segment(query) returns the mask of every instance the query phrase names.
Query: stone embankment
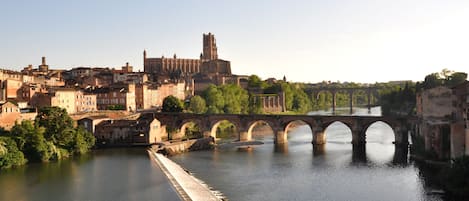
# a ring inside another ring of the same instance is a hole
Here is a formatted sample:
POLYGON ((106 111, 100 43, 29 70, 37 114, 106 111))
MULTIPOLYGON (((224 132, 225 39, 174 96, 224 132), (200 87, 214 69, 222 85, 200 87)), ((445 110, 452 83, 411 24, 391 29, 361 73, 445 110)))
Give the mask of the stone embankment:
POLYGON ((220 201, 225 200, 220 192, 213 191, 205 184, 200 180, 191 175, 185 170, 180 166, 172 161, 161 154, 157 153, 152 149, 149 149, 148 152, 150 157, 161 169, 175 188, 182 200, 187 201, 220 201))
POLYGON ((195 139, 182 141, 174 142, 166 142, 152 146, 152 149, 159 153, 166 155, 172 156, 181 153, 189 151, 208 150, 213 148, 213 138, 201 138, 199 139, 195 139))

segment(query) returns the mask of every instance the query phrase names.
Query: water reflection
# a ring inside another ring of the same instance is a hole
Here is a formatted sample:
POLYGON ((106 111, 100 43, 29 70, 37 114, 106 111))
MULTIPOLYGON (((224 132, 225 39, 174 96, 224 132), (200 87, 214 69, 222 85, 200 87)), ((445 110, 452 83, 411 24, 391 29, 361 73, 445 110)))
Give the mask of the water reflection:
POLYGON ((366 165, 367 163, 366 149, 366 145, 364 144, 356 144, 358 145, 353 144, 352 147, 352 164, 355 165, 366 165))
POLYGON ((326 144, 313 144, 313 156, 318 156, 325 155, 326 149, 326 144))
POLYGON ((0 173, 0 200, 22 200, 26 201, 31 200, 154 200, 154 195, 158 195, 163 200, 180 200, 160 170, 155 167, 149 159, 145 149, 109 149, 107 150, 98 150, 89 154, 55 162, 30 164, 16 169, 5 170, 0 173))
POLYGON ((281 144, 274 144, 274 152, 277 153, 281 153, 285 155, 289 154, 288 153, 288 143, 283 143, 281 144))
MULTIPOLYGON (((408 153, 406 148, 395 147, 392 143, 394 136, 385 126, 379 123, 372 126, 367 133, 367 144, 356 146, 351 145, 351 133, 348 127, 338 124, 331 124, 326 132, 326 144, 320 145, 311 144, 312 137, 311 130, 307 127, 299 126, 288 133, 288 143, 280 145, 274 145, 272 135, 262 137, 264 144, 247 151, 232 150, 219 153, 216 163, 216 169, 211 161, 204 160, 214 152, 192 152, 177 156, 172 159, 194 172, 202 179, 217 189, 221 190, 230 200, 262 200, 357 200, 377 200, 384 201, 407 200, 425 200, 429 199, 425 192, 426 185, 420 175, 418 167, 408 161, 408 153)), ((442 199, 430 197, 433 201, 442 199)))

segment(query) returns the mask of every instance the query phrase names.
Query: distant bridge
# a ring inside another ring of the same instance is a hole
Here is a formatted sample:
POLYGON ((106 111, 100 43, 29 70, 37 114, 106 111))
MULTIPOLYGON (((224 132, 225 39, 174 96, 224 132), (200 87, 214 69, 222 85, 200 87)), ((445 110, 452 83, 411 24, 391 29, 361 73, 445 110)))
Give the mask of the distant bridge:
POLYGON ((321 87, 317 88, 310 88, 306 89, 307 93, 311 94, 314 98, 319 99, 319 96, 321 93, 328 92, 332 94, 332 110, 334 114, 336 110, 336 94, 340 92, 346 92, 349 96, 349 102, 350 114, 352 114, 353 110, 353 96, 355 92, 359 91, 363 91, 366 93, 367 97, 367 106, 368 110, 370 110, 372 105, 371 101, 371 97, 374 96, 375 98, 379 97, 378 91, 378 87, 358 87, 348 88, 328 87, 321 87))
POLYGON ((216 137, 217 128, 221 122, 225 120, 230 122, 236 126, 239 133, 238 136, 239 141, 250 141, 252 138, 252 132, 254 127, 259 124, 264 123, 268 124, 272 129, 274 133, 275 144, 287 143, 287 135, 289 128, 297 122, 302 122, 310 127, 312 131, 312 144, 326 144, 326 135, 325 131, 328 126, 335 122, 340 122, 346 125, 352 131, 352 144, 357 145, 362 145, 366 143, 366 131, 374 122, 383 122, 390 126, 394 133, 394 143, 397 145, 408 146, 408 131, 411 130, 408 117, 393 117, 371 116, 324 116, 318 115, 314 116, 308 115, 262 115, 228 114, 202 114, 180 113, 153 113, 154 117, 158 119, 162 124, 177 130, 180 137, 184 136, 186 128, 192 123, 196 124, 206 137, 211 136, 216 137))

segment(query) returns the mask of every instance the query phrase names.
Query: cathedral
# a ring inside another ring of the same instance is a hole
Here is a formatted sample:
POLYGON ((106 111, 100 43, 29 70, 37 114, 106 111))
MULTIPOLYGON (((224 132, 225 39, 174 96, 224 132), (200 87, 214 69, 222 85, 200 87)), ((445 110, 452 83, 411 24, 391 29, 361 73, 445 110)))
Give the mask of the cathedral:
POLYGON ((229 61, 218 59, 217 48, 215 38, 213 34, 209 33, 207 34, 203 34, 203 51, 201 54, 199 59, 176 58, 176 54, 171 58, 159 57, 161 58, 148 58, 146 50, 143 52, 144 64, 144 72, 151 74, 154 81, 161 81, 169 79, 198 78, 203 78, 216 79, 221 76, 231 76, 231 69, 229 61))

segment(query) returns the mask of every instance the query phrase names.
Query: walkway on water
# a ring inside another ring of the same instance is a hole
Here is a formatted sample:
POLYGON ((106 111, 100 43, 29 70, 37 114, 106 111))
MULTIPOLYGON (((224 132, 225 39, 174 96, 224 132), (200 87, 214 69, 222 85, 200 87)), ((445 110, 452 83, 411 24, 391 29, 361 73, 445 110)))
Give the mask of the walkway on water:
POLYGON ((184 201, 219 201, 223 199, 221 199, 215 196, 215 195, 207 186, 202 184, 200 180, 198 180, 194 177, 189 174, 180 166, 169 159, 162 155, 149 150, 148 152, 151 159, 157 163, 160 168, 166 175, 171 183, 172 183, 176 190, 184 201))

